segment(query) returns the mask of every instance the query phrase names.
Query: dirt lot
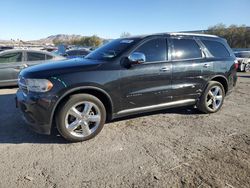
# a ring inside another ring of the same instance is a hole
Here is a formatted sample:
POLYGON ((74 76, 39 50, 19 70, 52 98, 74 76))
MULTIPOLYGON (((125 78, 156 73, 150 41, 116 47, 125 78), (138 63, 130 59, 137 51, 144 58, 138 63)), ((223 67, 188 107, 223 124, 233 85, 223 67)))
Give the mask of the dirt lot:
POLYGON ((157 112, 114 122, 106 125, 101 133, 95 138, 87 142, 71 144, 67 143, 60 137, 55 135, 49 136, 38 135, 28 129, 22 119, 19 111, 15 109, 14 98, 15 89, 0 89, 0 187, 104 187, 230 187, 250 187, 250 74, 239 74, 238 84, 234 92, 227 98, 221 111, 215 114, 207 115, 202 114, 191 108, 187 109, 181 108, 157 112))

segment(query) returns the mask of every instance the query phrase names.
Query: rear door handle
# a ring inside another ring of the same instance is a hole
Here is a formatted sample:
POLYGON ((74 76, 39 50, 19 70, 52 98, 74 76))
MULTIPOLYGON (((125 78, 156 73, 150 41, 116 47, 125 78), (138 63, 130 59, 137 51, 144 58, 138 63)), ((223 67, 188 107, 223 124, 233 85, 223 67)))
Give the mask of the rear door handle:
POLYGON ((204 64, 203 67, 207 68, 211 66, 210 64, 204 64))
POLYGON ((170 67, 163 67, 159 70, 165 72, 166 71, 170 71, 170 67))

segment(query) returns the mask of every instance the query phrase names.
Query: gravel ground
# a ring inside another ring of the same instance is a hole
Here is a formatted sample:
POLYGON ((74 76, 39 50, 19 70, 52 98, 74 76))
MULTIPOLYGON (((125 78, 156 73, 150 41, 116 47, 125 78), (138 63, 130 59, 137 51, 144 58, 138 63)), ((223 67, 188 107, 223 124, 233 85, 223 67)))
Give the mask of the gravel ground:
POLYGON ((100 134, 93 139, 86 142, 70 144, 65 142, 60 136, 55 135, 49 136, 39 135, 29 130, 23 121, 19 110, 15 109, 14 99, 16 89, 0 89, 0 188, 23 187, 229 187, 250 187, 250 109, 250 74, 240 73, 237 86, 232 94, 226 98, 223 108, 219 113, 207 115, 202 114, 191 108, 179 108, 141 115, 130 119, 125 119, 106 124, 100 134))

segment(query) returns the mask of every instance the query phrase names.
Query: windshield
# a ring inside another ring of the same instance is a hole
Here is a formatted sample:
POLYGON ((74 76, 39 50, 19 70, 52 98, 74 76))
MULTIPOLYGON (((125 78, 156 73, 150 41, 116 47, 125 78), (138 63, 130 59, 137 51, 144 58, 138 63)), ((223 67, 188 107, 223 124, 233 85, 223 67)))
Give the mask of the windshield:
POLYGON ((250 58, 250 52, 236 52, 235 55, 236 57, 241 58, 250 58))
POLYGON ((135 44, 141 39, 137 38, 125 38, 127 39, 122 38, 124 39, 120 39, 112 40, 112 41, 97 49, 91 53, 86 56, 85 58, 89 59, 102 60, 111 60, 119 56, 128 49, 135 44))

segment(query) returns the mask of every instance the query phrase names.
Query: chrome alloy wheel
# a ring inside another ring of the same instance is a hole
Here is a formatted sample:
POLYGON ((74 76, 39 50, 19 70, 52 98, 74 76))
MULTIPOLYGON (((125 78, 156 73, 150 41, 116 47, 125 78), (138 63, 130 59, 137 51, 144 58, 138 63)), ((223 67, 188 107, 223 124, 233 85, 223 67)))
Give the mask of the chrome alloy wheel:
POLYGON ((213 86, 215 87, 212 87, 209 91, 207 95, 206 102, 207 107, 211 110, 214 111, 215 111, 221 106, 223 99, 223 93, 222 89, 218 86, 213 86))
POLYGON ((68 132, 74 136, 83 138, 88 136, 94 132, 96 131, 100 124, 101 119, 101 115, 100 110, 97 105, 91 102, 87 101, 83 101, 76 104, 69 109, 66 115, 65 120, 66 130, 67 128, 68 132))

